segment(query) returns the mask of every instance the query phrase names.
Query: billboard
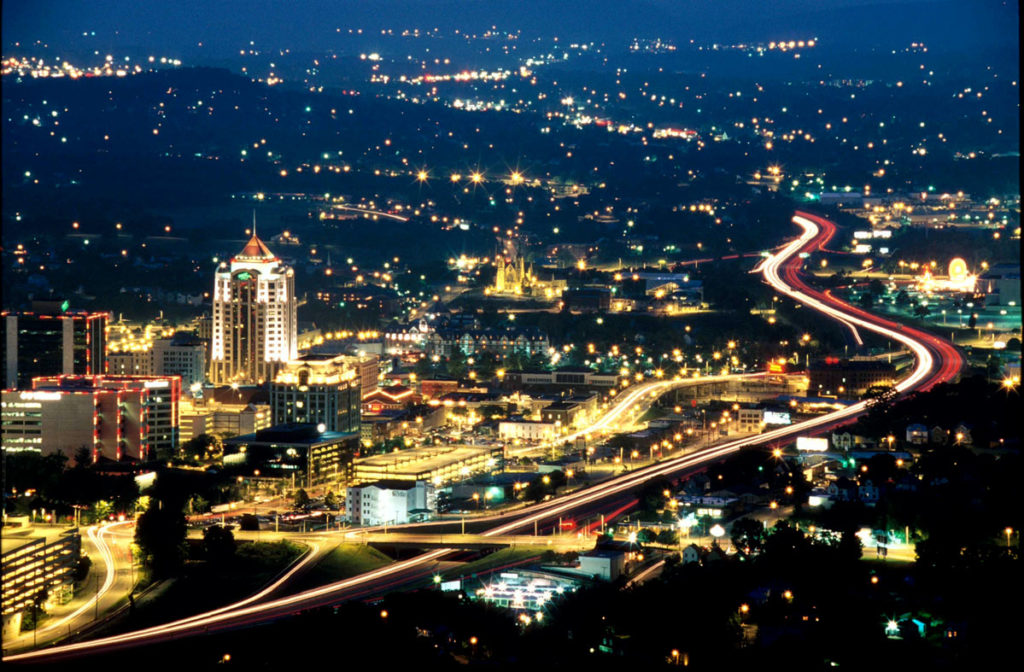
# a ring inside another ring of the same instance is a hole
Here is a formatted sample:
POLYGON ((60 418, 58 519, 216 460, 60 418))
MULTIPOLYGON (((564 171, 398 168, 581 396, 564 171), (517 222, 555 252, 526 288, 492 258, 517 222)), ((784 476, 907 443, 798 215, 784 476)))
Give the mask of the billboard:
POLYGON ((764 413, 764 421, 766 425, 788 425, 792 423, 791 417, 789 412, 784 412, 770 411, 766 410, 764 413))
POLYGON ((440 590, 446 592, 462 591, 462 583, 461 579, 457 579, 440 583, 440 590))
POLYGON ((798 437, 796 443, 796 447, 798 451, 823 452, 828 450, 828 440, 825 438, 798 437))

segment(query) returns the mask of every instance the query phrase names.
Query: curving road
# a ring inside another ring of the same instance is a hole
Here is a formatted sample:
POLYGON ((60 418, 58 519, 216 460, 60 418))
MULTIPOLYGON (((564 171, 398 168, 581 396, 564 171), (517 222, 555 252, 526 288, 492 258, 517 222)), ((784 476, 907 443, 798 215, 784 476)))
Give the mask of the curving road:
MULTIPOLYGON (((181 638, 190 635, 270 621, 298 611, 374 595, 429 576, 440 559, 449 553, 451 549, 438 549, 358 576, 272 601, 194 616, 185 620, 125 634, 7 657, 4 661, 49 662, 181 638)), ((758 269, 776 290, 855 329, 865 329, 902 344, 912 351, 917 362, 910 374, 895 386, 901 392, 924 389, 956 377, 962 366, 962 359, 954 347, 936 336, 877 317, 807 286, 799 277, 800 253, 821 250, 836 228, 829 221, 801 211, 792 219, 803 233, 764 261, 758 269)), ((507 535, 559 516, 576 516, 612 502, 628 501, 629 492, 646 481, 695 470, 747 447, 791 439, 798 435, 821 432, 851 420, 866 410, 866 402, 859 402, 841 410, 772 431, 699 450, 688 455, 672 458, 543 504, 486 519, 491 526, 482 536, 507 535)), ((641 400, 652 389, 646 388, 622 408, 641 400)), ((675 381, 664 381, 666 389, 675 381)))

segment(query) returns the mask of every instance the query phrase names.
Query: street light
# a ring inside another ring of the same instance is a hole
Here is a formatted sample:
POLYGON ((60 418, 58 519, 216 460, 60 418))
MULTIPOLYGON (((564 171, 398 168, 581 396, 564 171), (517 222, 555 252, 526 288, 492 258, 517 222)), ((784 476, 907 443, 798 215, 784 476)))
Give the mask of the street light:
POLYGON ((1010 547, 1010 540, 1013 533, 1013 529, 1011 527, 1007 527, 1004 531, 1007 541, 1007 549, 1011 548, 1010 547))

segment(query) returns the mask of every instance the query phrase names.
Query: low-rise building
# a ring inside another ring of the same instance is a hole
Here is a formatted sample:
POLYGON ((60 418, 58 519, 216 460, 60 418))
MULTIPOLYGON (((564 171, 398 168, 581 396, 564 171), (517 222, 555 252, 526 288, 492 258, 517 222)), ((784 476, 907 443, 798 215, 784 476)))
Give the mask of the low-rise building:
POLYGON ((425 340, 424 347, 427 354, 449 357, 458 352, 467 356, 482 352, 489 352, 503 355, 520 354, 528 356, 538 353, 546 353, 549 347, 549 341, 547 335, 534 328, 505 327, 488 329, 463 329, 447 328, 430 333, 425 340))
POLYGON ((224 441, 223 464, 227 467, 238 467, 266 478, 292 478, 295 485, 310 486, 342 479, 358 447, 360 434, 322 431, 314 424, 285 424, 274 426, 251 434, 229 438, 224 441))
POLYGON ((738 427, 738 431, 742 433, 756 433, 761 431, 764 425, 764 413, 763 409, 751 408, 741 408, 736 412, 736 416, 738 427))
POLYGON ((538 421, 510 419, 499 421, 499 438, 506 440, 546 441, 554 439, 558 433, 558 427, 555 423, 538 421))
POLYGON ((597 408, 598 396, 595 394, 587 396, 575 396, 555 402, 544 407, 540 413, 542 421, 552 423, 565 428, 583 425, 593 417, 597 408))
POLYGON ((894 385, 895 367, 887 362, 871 360, 841 360, 828 357, 828 359, 812 363, 808 368, 809 386, 808 395, 834 395, 842 397, 853 397, 862 395, 871 387, 881 386, 885 387, 894 385))
POLYGON ((437 512, 435 486, 429 481, 388 480, 347 487, 345 520, 355 525, 403 524, 427 519, 437 512))
POLYGON ((184 444, 193 438, 205 434, 214 434, 225 437, 249 434, 268 428, 273 424, 270 406, 266 404, 251 403, 245 404, 225 404, 209 401, 188 402, 183 400, 180 409, 179 436, 180 443, 184 444))
POLYGON ((601 373, 586 367, 562 367, 553 371, 521 370, 506 371, 503 382, 506 387, 515 388, 538 385, 549 385, 565 387, 588 387, 609 388, 617 386, 619 378, 618 374, 612 373, 601 373))

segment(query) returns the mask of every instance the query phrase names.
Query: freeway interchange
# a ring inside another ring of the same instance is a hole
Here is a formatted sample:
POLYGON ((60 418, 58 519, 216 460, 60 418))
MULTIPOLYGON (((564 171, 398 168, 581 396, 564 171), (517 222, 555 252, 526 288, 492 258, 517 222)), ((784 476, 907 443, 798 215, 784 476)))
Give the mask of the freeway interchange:
MULTIPOLYGON (((357 599, 366 599, 429 577, 440 560, 452 552, 450 548, 438 548, 357 576, 292 595, 263 601, 273 590, 266 589, 244 601, 178 621, 118 635, 4 657, 7 662, 52 662, 177 639, 193 635, 272 621, 300 611, 357 599)), ((648 480, 689 474, 744 448, 788 440, 798 435, 821 433, 850 421, 866 411, 866 402, 862 401, 836 411, 775 430, 730 441, 666 459, 581 490, 527 508, 467 521, 466 526, 482 538, 502 537, 546 527, 563 516, 579 520, 605 515, 609 518, 629 508, 635 500, 631 492, 648 480)), ((951 344, 933 335, 873 315, 808 286, 800 277, 801 253, 821 251, 834 234, 835 226, 825 218, 798 211, 792 220, 803 232, 755 268, 776 291, 847 326, 860 342, 860 330, 869 331, 907 347, 915 356, 915 367, 895 386, 900 393, 926 389, 957 377, 964 360, 951 344)), ((672 389, 695 382, 711 382, 710 378, 660 380, 638 385, 623 393, 603 416, 589 428, 569 437, 560 437, 560 442, 609 430, 643 403, 672 389)), ((439 521, 392 527, 394 531, 447 533, 458 522, 439 521)), ((287 575, 274 584, 274 590, 287 580, 287 575)), ((588 532, 595 526, 584 525, 588 532)))

